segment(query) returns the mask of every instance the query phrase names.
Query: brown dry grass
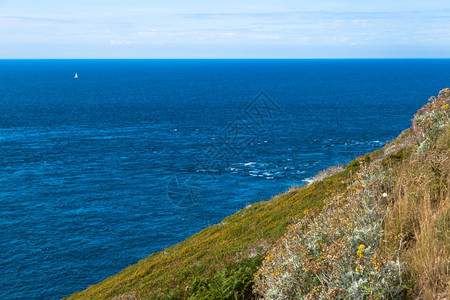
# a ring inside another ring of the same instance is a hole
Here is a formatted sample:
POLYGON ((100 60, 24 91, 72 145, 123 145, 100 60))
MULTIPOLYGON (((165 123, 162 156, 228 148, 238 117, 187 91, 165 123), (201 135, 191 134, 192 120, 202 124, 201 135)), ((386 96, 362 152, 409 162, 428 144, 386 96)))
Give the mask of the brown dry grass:
POLYGON ((447 127, 437 141, 433 148, 422 155, 413 155, 404 161, 398 172, 394 189, 394 199, 386 223, 386 253, 392 253, 394 249, 399 249, 400 259, 408 261, 408 269, 414 283, 413 296, 424 299, 450 299, 450 216, 449 182, 450 162, 449 154, 450 134, 450 128, 447 127))
POLYGON ((316 182, 325 180, 326 179, 330 177, 343 171, 344 170, 344 166, 342 165, 336 165, 327 168, 323 170, 318 172, 312 179, 311 182, 308 183, 308 186, 316 182))
POLYGON ((114 300, 137 300, 138 298, 136 296, 136 292, 132 292, 130 293, 125 294, 118 296, 117 296, 111 299, 114 300))

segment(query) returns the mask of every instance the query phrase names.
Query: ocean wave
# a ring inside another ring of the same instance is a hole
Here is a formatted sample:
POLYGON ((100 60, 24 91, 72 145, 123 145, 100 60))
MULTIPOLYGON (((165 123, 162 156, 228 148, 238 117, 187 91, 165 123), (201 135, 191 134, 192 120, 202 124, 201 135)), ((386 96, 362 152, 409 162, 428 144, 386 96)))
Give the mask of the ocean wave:
POLYGON ((314 181, 313 177, 311 177, 309 178, 303 179, 302 182, 303 182, 307 185, 309 185, 313 183, 314 181))

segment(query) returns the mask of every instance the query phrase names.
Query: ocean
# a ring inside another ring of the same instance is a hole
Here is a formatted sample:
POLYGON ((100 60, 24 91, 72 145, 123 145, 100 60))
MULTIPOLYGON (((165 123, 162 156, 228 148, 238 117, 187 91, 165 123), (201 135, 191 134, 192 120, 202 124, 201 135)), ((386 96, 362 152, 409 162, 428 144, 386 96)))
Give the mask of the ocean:
POLYGON ((0 245, 0 299, 57 299, 81 290, 110 276, 154 252, 161 251, 254 202, 266 200, 294 185, 303 185, 317 172, 331 165, 344 164, 361 155, 379 148, 409 127, 414 113, 441 89, 450 86, 450 60, 398 60, 0 60, 0 245))

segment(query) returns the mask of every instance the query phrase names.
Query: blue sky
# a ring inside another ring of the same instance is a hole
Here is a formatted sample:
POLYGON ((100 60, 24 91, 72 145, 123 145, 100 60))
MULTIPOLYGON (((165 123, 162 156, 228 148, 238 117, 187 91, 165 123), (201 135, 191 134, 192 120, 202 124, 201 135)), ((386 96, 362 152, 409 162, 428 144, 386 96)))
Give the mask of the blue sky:
POLYGON ((375 1, 348 0, 344 1, 262 0, 192 1, 170 0, 162 1, 120 0, 54 0, 0 0, 0 58, 450 58, 450 1, 381 0, 375 1))

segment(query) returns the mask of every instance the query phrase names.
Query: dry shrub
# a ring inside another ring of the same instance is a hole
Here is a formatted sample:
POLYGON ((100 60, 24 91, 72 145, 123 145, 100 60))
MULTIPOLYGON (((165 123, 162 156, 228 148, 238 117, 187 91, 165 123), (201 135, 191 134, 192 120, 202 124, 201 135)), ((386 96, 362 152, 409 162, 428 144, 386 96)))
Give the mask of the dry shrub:
POLYGON ((389 197, 384 189, 391 178, 379 163, 362 168, 349 183, 346 193, 337 194, 326 200, 324 208, 320 211, 310 211, 296 223, 291 225, 284 237, 278 240, 269 251, 255 277, 254 292, 266 299, 370 299, 401 297, 404 289, 401 276, 405 265, 397 260, 387 260, 379 256, 376 251, 383 233, 383 221, 385 214, 385 198, 389 197))
POLYGON ((330 177, 343 171, 344 169, 343 165, 335 165, 337 166, 332 166, 325 169, 319 172, 308 182, 308 185, 310 185, 316 182, 324 180, 330 177))
POLYGON ((385 252, 390 253, 401 244, 401 259, 408 261, 408 269, 413 278, 415 295, 427 299, 449 298, 450 284, 449 262, 450 252, 450 212, 449 189, 450 155, 449 144, 450 128, 447 128, 439 138, 434 147, 421 155, 413 155, 406 160, 398 172, 394 189, 394 201, 385 224, 387 236, 387 240, 385 252))
POLYGON ((136 292, 130 292, 132 293, 123 294, 119 296, 117 296, 111 299, 114 300, 137 300, 138 298, 136 296, 136 292))

